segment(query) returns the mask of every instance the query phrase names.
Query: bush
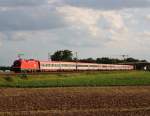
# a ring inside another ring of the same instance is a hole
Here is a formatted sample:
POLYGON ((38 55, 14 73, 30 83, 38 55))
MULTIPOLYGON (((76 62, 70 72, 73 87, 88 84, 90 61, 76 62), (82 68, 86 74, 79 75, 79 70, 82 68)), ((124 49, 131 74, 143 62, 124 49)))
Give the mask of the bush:
POLYGON ((13 78, 7 75, 7 76, 4 77, 5 80, 9 82, 12 82, 13 80, 13 78))
POLYGON ((21 74, 20 78, 23 79, 28 79, 28 78, 27 74, 23 73, 24 74, 21 74))

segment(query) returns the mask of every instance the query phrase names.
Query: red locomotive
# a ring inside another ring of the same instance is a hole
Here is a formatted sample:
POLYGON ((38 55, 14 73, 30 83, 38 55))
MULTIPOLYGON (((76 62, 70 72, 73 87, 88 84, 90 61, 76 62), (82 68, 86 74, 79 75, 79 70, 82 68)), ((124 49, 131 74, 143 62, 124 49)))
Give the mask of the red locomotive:
POLYGON ((19 60, 14 61, 14 64, 12 66, 13 71, 17 72, 21 72, 25 71, 30 72, 36 72, 40 70, 40 68, 39 61, 37 60, 32 59, 28 60, 19 59, 19 60))

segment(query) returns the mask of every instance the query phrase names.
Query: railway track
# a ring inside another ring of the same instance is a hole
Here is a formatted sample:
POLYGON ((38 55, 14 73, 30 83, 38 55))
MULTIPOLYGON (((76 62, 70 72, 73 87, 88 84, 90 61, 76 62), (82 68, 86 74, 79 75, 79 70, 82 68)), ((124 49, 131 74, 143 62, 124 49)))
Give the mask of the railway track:
MULTIPOLYGON (((11 76, 24 75, 44 75, 57 74, 71 74, 84 73, 90 73, 103 72, 110 72, 107 70, 103 71, 105 70, 101 71, 65 71, 51 72, 32 72, 20 73, 10 72, 4 73, 0 73, 0 76, 11 76)), ((126 71, 127 71, 127 70, 126 69, 126 71)), ((114 70, 114 72, 115 72, 115 71, 114 70)))
POLYGON ((59 74, 72 73, 76 73, 74 72, 42 72, 36 73, 38 72, 30 73, 15 73, 11 72, 13 73, 0 73, 0 76, 9 76, 7 75, 11 76, 24 75, 24 74, 27 75, 44 75, 55 74, 59 74))
MULTIPOLYGON (((21 73, 16 73, 12 72, 8 73, 0 73, 0 76, 11 76, 24 75, 24 74, 27 75, 43 75, 56 74, 66 74, 70 73, 68 74, 79 73, 88 73, 89 71, 63 71, 59 72, 35 72, 21 73)), ((101 72, 99 71, 90 71, 91 72, 101 72)))

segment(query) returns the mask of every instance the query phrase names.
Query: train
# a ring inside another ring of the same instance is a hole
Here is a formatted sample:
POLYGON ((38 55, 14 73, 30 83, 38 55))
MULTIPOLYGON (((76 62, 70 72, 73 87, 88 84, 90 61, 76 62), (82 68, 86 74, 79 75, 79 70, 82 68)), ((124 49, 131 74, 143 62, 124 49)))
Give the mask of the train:
POLYGON ((133 65, 129 65, 113 64, 104 64, 90 63, 74 62, 70 62, 54 61, 41 61, 33 59, 17 59, 19 60, 15 60, 12 66, 12 71, 17 72, 45 72, 62 71, 107 71, 124 70, 134 70, 134 66, 133 65))

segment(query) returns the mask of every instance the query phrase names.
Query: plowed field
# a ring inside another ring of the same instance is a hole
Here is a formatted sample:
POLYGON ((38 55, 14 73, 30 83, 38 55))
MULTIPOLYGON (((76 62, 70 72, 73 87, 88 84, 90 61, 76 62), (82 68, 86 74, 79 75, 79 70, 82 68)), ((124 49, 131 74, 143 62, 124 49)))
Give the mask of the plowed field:
POLYGON ((150 87, 146 86, 144 87, 107 87, 85 88, 56 88, 22 89, 13 89, 15 88, 0 89, 0 116, 150 116, 150 87))

